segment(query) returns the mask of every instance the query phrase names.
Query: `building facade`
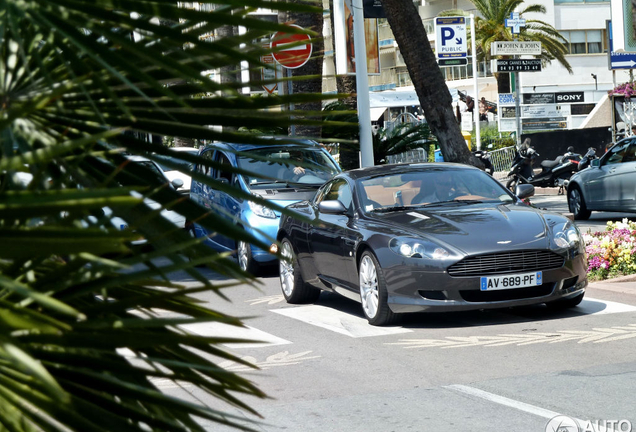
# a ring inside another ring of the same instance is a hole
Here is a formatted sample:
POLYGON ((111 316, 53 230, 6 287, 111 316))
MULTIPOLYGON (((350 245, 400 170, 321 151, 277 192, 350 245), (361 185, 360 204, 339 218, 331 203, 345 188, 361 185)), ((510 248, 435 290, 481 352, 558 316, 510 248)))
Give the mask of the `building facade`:
MULTIPOLYGON (((608 42, 606 24, 610 17, 610 0, 529 0, 526 4, 542 4, 546 10, 546 14, 526 14, 523 18, 541 20, 555 27, 568 41, 568 53, 566 57, 573 70, 572 75, 555 60, 540 72, 525 72, 520 74, 520 83, 522 96, 521 103, 540 100, 542 95, 556 95, 559 103, 568 105, 564 111, 567 115, 567 129, 580 127, 594 108, 616 85, 630 80, 630 71, 625 69, 610 71, 608 65, 608 42)), ((381 74, 369 77, 370 92, 398 92, 407 93, 412 90, 412 84, 404 62, 387 21, 379 20, 379 37, 381 74)), ((469 13, 478 14, 472 2, 461 0, 422 0, 418 8, 425 29, 434 48, 435 44, 434 18, 443 11, 451 9, 462 9, 469 13)), ((473 95, 473 70, 470 60, 468 66, 443 67, 448 87, 473 95)), ((477 67, 479 96, 496 103, 498 99, 497 87, 490 63, 480 62, 477 67)), ((390 107, 383 112, 384 120, 388 120, 399 111, 418 111, 416 106, 390 107)), ((326 51, 325 74, 333 76, 334 69, 329 67, 329 55, 334 52, 326 51)), ((326 80, 327 91, 335 91, 335 84, 330 85, 326 80)), ((379 107, 372 107, 374 115, 380 112, 379 107)))

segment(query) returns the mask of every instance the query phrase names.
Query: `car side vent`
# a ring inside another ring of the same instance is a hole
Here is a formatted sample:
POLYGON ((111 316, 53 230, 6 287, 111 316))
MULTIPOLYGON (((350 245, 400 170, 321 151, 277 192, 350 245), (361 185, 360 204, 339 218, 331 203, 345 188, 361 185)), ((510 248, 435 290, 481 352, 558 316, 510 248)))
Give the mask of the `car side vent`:
POLYGON ((483 276, 497 274, 550 270, 562 267, 566 260, 561 256, 551 251, 530 251, 517 251, 468 257, 453 265, 448 268, 448 274, 455 277, 470 276, 483 276))

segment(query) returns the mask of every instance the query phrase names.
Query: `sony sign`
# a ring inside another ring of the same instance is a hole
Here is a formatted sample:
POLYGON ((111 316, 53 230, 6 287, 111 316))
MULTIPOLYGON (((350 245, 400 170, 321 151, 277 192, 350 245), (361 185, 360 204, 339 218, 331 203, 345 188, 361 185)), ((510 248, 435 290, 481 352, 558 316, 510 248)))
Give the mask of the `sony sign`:
POLYGON ((584 93, 582 92, 560 92, 555 94, 557 103, 572 102, 584 102, 584 93))

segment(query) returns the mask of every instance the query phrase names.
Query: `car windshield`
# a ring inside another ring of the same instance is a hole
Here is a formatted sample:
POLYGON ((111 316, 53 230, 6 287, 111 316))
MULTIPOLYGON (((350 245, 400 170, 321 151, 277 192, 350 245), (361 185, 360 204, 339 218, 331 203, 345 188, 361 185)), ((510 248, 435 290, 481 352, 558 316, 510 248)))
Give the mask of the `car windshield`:
POLYGON ((509 203, 514 201, 513 196, 498 182, 482 171, 467 169, 444 169, 435 168, 418 171, 394 172, 359 180, 357 185, 361 207, 365 212, 376 211, 404 210, 414 208, 450 206, 456 206, 460 204, 473 204, 489 202, 502 203, 509 203))
POLYGON ((255 149, 248 154, 237 154, 238 167, 253 174, 243 176, 250 187, 267 186, 274 184, 292 184, 321 185, 339 171, 336 165, 324 150, 316 148, 291 147, 279 147, 273 148, 255 149))
MULTIPOLYGON (((167 166, 160 161, 167 160, 174 164, 176 164, 181 168, 178 170, 189 170, 193 167, 191 163, 178 158, 162 155, 155 155, 158 159, 157 163, 164 172, 173 171, 176 169, 168 166, 167 166)), ((183 151, 180 153, 186 153, 190 155, 195 156, 198 154, 198 150, 194 149, 193 150, 183 151)))

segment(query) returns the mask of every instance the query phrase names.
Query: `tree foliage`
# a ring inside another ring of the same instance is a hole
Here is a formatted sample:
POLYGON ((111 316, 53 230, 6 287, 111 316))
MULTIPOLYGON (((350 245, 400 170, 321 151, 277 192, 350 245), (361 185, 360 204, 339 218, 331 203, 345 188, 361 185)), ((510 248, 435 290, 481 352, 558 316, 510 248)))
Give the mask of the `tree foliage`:
MULTIPOLYGON (((223 291, 236 282, 212 283, 193 266, 204 264, 227 278, 250 281, 232 260, 217 254, 159 215, 161 210, 149 206, 147 199, 225 235, 266 247, 240 229, 189 200, 141 166, 130 165, 127 153, 156 159, 159 153, 210 167, 216 164, 151 144, 146 137, 167 135, 185 139, 264 143, 259 135, 223 131, 222 127, 272 128, 320 122, 277 110, 284 103, 322 100, 320 95, 297 94, 286 97, 251 98, 240 93, 244 83, 220 82, 210 78, 208 72, 245 61, 257 67, 267 49, 251 42, 286 27, 250 17, 249 10, 274 6, 270 1, 214 1, 214 11, 188 9, 168 0, 126 1, 112 0, 0 0, 0 101, 0 326, 0 431, 201 431, 195 417, 248 429, 236 416, 161 393, 154 384, 158 379, 190 384, 232 406, 256 415, 241 398, 246 395, 266 397, 252 382, 218 367, 220 361, 244 362, 219 347, 230 338, 197 336, 182 330, 185 324, 216 322, 243 327, 242 321, 202 305, 192 294, 209 290, 224 299, 223 291), (246 33, 222 40, 209 37, 222 25, 244 26, 246 33), (170 281, 169 272, 185 271, 194 283, 187 286, 170 281), (120 230, 102 210, 107 207, 129 227, 120 230), (150 242, 152 249, 135 247, 140 237, 150 242)), ((212 188, 267 204, 202 174, 191 172, 192 177, 212 188)), ((323 13, 318 7, 276 2, 277 7, 296 12, 323 13)))

